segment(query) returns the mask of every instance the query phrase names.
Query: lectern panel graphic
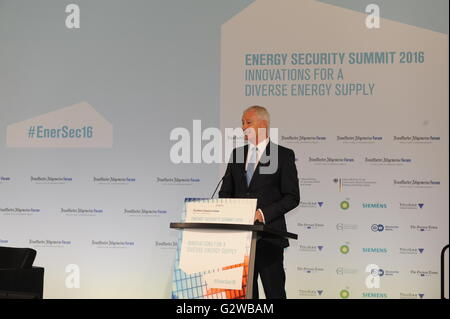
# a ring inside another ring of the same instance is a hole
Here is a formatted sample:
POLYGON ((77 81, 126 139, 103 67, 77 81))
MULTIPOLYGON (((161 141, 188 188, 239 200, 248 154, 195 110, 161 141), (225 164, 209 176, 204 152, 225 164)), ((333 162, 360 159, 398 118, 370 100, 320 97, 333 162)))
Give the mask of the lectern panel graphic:
POLYGON ((173 271, 172 299, 247 299, 252 297, 256 243, 259 237, 263 233, 281 237, 297 239, 297 235, 277 230, 260 223, 254 225, 254 217, 257 203, 256 199, 186 199, 184 214, 180 223, 171 223, 170 228, 181 229, 173 271))
MULTIPOLYGON (((173 270, 172 289, 172 299, 242 299, 246 298, 249 267, 249 261, 252 238, 252 230, 228 229, 222 229, 218 228, 184 228, 180 233, 173 270)), ((248 225, 253 225, 256 203, 256 199, 191 199, 185 199, 185 208, 182 220, 188 224, 203 224, 208 227, 213 224, 248 225)))

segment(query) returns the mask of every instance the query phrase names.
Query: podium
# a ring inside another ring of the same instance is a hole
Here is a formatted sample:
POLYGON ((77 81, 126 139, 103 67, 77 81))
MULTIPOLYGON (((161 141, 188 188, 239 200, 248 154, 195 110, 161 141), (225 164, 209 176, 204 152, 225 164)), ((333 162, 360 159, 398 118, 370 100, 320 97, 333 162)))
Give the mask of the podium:
MULTIPOLYGON (((191 277, 189 275, 177 273, 180 269, 180 254, 181 246, 186 243, 182 240, 189 240, 182 235, 179 244, 174 272, 172 298, 213 298, 236 299, 251 299, 253 294, 253 283, 255 260, 256 246, 256 242, 265 234, 287 238, 296 240, 299 237, 295 234, 274 229, 267 225, 258 222, 252 225, 247 224, 217 223, 176 222, 170 224, 170 229, 177 229, 183 232, 192 230, 205 231, 207 235, 220 237, 224 234, 233 241, 233 232, 238 237, 246 233, 251 237, 249 250, 242 263, 227 267, 223 267, 223 271, 232 270, 242 266, 241 282, 238 289, 232 289, 225 287, 220 288, 216 287, 210 288, 208 282, 202 282, 203 277, 210 276, 212 271, 203 273, 198 272, 191 277), (186 281, 183 286, 182 280, 186 281)), ((215 267, 209 267, 208 263, 213 262, 212 258, 205 261, 204 269, 211 269, 215 267)), ((215 279, 220 282, 227 279, 215 279)))

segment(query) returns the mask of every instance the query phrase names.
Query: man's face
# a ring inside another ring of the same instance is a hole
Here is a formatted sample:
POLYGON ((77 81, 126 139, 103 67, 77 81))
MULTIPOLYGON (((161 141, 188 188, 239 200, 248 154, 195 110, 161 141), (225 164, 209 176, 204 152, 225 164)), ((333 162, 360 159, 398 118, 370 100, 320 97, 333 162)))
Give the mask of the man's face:
POLYGON ((244 132, 244 139, 256 145, 260 142, 267 137, 267 125, 266 121, 260 119, 257 114, 255 110, 249 110, 243 114, 242 119, 242 129, 244 132), (263 133, 263 136, 258 136, 258 129, 260 129, 259 133, 263 133), (261 131, 261 129, 265 129, 265 131, 261 131))

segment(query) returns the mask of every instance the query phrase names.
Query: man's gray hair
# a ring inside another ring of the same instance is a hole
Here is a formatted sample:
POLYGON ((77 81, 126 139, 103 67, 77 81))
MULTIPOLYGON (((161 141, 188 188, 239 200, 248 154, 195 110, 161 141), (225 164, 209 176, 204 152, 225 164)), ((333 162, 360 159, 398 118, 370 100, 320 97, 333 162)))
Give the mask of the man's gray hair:
POLYGON ((267 121, 267 124, 269 128, 270 126, 270 115, 266 108, 261 106, 255 105, 253 106, 251 106, 246 109, 245 109, 243 113, 245 113, 249 111, 255 111, 260 119, 263 120, 267 121))

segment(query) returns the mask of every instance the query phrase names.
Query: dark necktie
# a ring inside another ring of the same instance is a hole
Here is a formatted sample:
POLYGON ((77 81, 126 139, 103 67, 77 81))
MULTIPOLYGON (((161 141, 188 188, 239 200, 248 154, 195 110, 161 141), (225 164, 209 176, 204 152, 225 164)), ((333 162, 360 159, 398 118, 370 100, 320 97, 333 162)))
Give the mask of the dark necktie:
POLYGON ((247 182, 247 186, 249 186, 256 167, 257 151, 257 147, 253 147, 251 150, 252 153, 251 154, 248 160, 247 167, 246 176, 247 182))

